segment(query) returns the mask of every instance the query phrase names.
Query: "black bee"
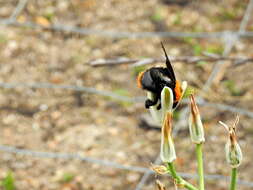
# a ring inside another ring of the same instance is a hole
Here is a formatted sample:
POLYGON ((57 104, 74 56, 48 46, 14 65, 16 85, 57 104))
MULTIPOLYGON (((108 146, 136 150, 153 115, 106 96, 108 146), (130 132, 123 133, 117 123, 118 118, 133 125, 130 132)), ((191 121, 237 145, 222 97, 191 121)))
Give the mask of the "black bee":
POLYGON ((161 41, 162 48, 165 54, 166 60, 166 67, 153 67, 143 72, 139 73, 138 77, 137 78, 137 83, 139 87, 143 89, 151 92, 155 95, 153 100, 147 99, 145 102, 145 107, 148 108, 157 104, 159 100, 159 105, 157 106, 157 110, 160 110, 161 106, 161 101, 160 103, 161 97, 161 92, 165 86, 166 86, 172 89, 174 100, 173 108, 176 106, 182 94, 181 87, 179 81, 176 80, 173 68, 168 57, 165 49, 162 42, 161 41))

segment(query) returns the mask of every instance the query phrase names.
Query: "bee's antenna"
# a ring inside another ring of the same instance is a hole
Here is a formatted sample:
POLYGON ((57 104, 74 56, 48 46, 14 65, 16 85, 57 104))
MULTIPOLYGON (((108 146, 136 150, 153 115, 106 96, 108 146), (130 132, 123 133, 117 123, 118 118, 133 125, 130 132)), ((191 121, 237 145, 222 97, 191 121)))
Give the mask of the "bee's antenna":
POLYGON ((173 68, 167 54, 164 46, 162 42, 161 41, 161 45, 163 50, 165 54, 166 60, 166 65, 169 72, 173 80, 176 81, 176 80, 173 68))

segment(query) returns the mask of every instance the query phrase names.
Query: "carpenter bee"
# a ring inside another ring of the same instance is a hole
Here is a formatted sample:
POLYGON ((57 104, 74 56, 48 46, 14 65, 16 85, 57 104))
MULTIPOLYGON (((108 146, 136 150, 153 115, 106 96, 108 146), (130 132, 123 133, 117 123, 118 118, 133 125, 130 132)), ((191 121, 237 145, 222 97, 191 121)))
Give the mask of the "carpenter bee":
POLYGON ((174 99, 173 108, 177 106, 179 100, 182 94, 182 92, 180 84, 178 80, 176 80, 176 79, 173 68, 171 64, 163 44, 161 41, 161 45, 165 55, 166 59, 166 67, 153 67, 147 70, 142 72, 138 74, 137 81, 138 87, 151 92, 155 95, 154 96, 153 100, 149 99, 148 98, 145 102, 145 107, 148 108, 155 105, 159 102, 158 107, 157 105, 157 110, 161 110, 161 92, 165 86, 171 88, 173 95, 174 99))

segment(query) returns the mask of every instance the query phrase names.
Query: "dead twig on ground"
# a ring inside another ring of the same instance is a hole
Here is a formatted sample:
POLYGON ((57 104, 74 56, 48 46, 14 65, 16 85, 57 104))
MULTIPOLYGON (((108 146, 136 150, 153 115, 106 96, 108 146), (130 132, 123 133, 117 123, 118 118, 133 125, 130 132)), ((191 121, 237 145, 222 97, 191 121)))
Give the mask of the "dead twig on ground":
POLYGON ((77 34, 82 35, 90 35, 106 37, 115 38, 113 39, 128 38, 132 39, 141 38, 152 38, 156 37, 165 38, 184 38, 188 37, 193 38, 203 38, 207 39, 212 38, 224 38, 224 36, 226 36, 230 34, 239 37, 249 38, 253 37, 253 32, 249 31, 242 32, 238 33, 237 31, 232 31, 210 32, 185 32, 187 33, 181 32, 136 32, 123 31, 103 30, 99 30, 88 28, 82 28, 75 26, 69 26, 61 24, 52 24, 49 26, 45 26, 32 22, 22 22, 22 23, 15 20, 5 19, 1 19, 0 24, 4 25, 8 25, 18 27, 23 27, 35 29, 40 29, 47 30, 58 31, 77 34))
MULTIPOLYGON (((67 85, 62 85, 47 83, 2 83, 4 82, 0 83, 0 88, 13 89, 23 87, 28 88, 49 89, 56 89, 71 90, 83 92, 100 95, 102 96, 109 97, 116 100, 135 103, 140 102, 144 102, 146 98, 141 96, 137 97, 131 97, 119 95, 115 93, 108 91, 100 90, 90 87, 83 86, 67 85)), ((216 108, 219 110, 226 111, 230 111, 241 115, 245 115, 251 118, 253 118, 253 112, 250 111, 245 109, 232 106, 219 103, 216 103, 208 102, 199 96, 198 98, 196 98, 197 103, 203 106, 208 106, 216 108)), ((190 103, 186 100, 183 100, 182 103, 190 103)))
MULTIPOLYGON (((126 165, 120 164, 116 162, 105 160, 95 158, 91 157, 83 156, 77 153, 54 152, 49 152, 37 151, 26 149, 17 148, 12 146, 4 145, 0 145, 0 151, 2 152, 19 155, 26 156, 30 156, 35 158, 56 159, 72 160, 73 159, 104 166, 119 169, 135 172, 145 173, 150 171, 153 175, 155 173, 154 172, 148 168, 143 167, 126 165)), ((216 180, 214 179, 230 181, 230 177, 219 175, 205 175, 205 179, 216 180)), ((190 179, 191 179, 199 177, 195 174, 183 173, 179 173, 182 177, 190 179)), ((250 187, 253 187, 253 182, 246 181, 242 180, 238 180, 238 184, 243 185, 250 187)))
MULTIPOLYGON (((180 62, 195 63, 203 61, 206 62, 226 61, 230 61, 234 63, 233 65, 239 65, 250 62, 253 62, 253 57, 233 57, 217 56, 219 55, 214 56, 208 55, 204 56, 181 56, 173 57, 175 56, 170 56, 170 60, 173 62, 180 62)), ((99 59, 92 61, 89 62, 90 65, 94 67, 111 66, 116 66, 124 64, 131 64, 132 67, 157 63, 158 62, 164 62, 166 58, 160 57, 162 58, 155 58, 135 59, 127 58, 107 59, 99 59)))
MULTIPOLYGON (((224 73, 225 75, 225 68, 229 65, 225 65, 224 62, 225 61, 220 61, 216 63, 210 75, 203 88, 204 92, 205 91, 209 90, 212 84, 215 83, 217 84, 223 77, 224 73)), ((246 27, 249 21, 249 19, 253 9, 253 0, 250 0, 249 2, 243 18, 241 22, 240 27, 238 30, 238 34, 243 33, 246 31, 246 27)), ((226 35, 228 36, 224 36, 225 47, 222 55, 225 56, 229 55, 229 54, 237 41, 238 41, 239 37, 239 35, 226 35)))

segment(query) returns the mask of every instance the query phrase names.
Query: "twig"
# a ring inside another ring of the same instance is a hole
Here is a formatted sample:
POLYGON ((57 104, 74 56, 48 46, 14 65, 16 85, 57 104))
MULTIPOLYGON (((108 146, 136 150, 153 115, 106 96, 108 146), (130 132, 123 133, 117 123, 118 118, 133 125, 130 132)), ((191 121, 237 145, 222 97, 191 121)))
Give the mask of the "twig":
POLYGON ((250 16, 252 12, 253 8, 253 0, 249 0, 251 1, 249 2, 246 10, 244 14, 244 16, 241 22, 239 30, 239 33, 244 33, 246 30, 246 28, 249 22, 250 16))
POLYGON ((118 95, 118 94, 107 91, 100 90, 94 89, 96 88, 82 86, 68 85, 57 85, 49 83, 0 83, 0 87, 8 89, 11 89, 21 87, 36 88, 41 89, 39 88, 46 89, 64 89, 69 90, 80 91, 88 93, 97 94, 103 96, 109 97, 118 100, 128 102, 136 102, 140 101, 140 98, 136 97, 137 98, 133 98, 125 96, 118 95))
MULTIPOLYGON (((141 190, 150 176, 151 175, 154 173, 150 170, 150 171, 145 172, 141 179, 137 185, 135 189, 136 190, 141 190)), ((155 161, 154 163, 155 165, 159 165, 161 163, 160 156, 158 156, 155 161)))
MULTIPOLYGON (((253 9, 253 0, 249 0, 251 1, 249 2, 243 18, 241 22, 240 27, 238 31, 239 35, 241 32, 241 34, 245 32, 246 31, 246 27, 249 21, 250 14, 252 13, 253 9)), ((228 36, 224 36, 225 42, 225 47, 224 51, 222 55, 225 56, 227 56, 230 52, 240 36, 238 35, 226 35, 228 36)), ((213 82, 220 71, 221 67, 223 66, 224 62, 221 61, 217 63, 216 64, 213 69, 213 70, 210 75, 203 88, 204 91, 208 90, 213 82)))
POLYGON ((51 158, 64 159, 68 160, 71 159, 75 159, 83 161, 101 165, 109 167, 111 167, 119 169, 132 171, 139 172, 143 173, 147 171, 151 171, 147 168, 140 167, 134 166, 130 166, 124 165, 114 162, 106 160, 103 160, 85 156, 81 156, 80 154, 74 153, 69 153, 53 152, 49 152, 35 151, 26 149, 22 149, 10 146, 2 145, 0 145, 0 151, 2 151, 10 153, 16 153, 14 154, 29 156, 41 158, 51 158))
POLYGON ((91 35, 107 37, 114 38, 151 38, 155 37, 178 38, 184 38, 188 37, 195 38, 225 38, 223 37, 229 34, 231 34, 235 35, 235 36, 248 38, 249 37, 253 37, 253 32, 249 31, 242 32, 238 33, 237 31, 232 31, 210 32, 188 32, 190 33, 179 32, 133 32, 105 30, 99 30, 87 28, 82 28, 74 26, 69 26, 61 24, 52 24, 49 26, 44 26, 37 24, 33 22, 25 22, 11 21, 7 19, 0 19, 0 24, 15 26, 20 27, 26 27, 36 29, 43 29, 56 31, 69 32, 78 34, 83 35, 91 35))
POLYGON ((22 12, 26 5, 28 1, 29 0, 19 0, 18 4, 15 9, 12 13, 10 17, 9 18, 10 21, 15 21, 18 15, 22 12))
MULTIPOLYGON (((68 85, 57 85, 49 83, 6 83, 0 82, 0 88, 12 89, 15 88, 22 87, 42 89, 62 89, 80 91, 88 93, 97 94, 103 96, 112 98, 116 100, 135 103, 138 102, 143 102, 147 98, 145 97, 140 97, 142 96, 136 97, 131 97, 119 95, 115 93, 108 91, 100 90, 94 89, 96 88, 82 86, 68 85)), ((253 112, 252 112, 248 110, 228 105, 218 103, 214 103, 208 102, 199 96, 196 100, 198 104, 202 105, 203 106, 213 107, 223 111, 228 111, 240 114, 241 115, 245 115, 249 117, 253 118, 253 112)), ((181 102, 185 103, 189 103, 186 99, 181 102)))
MULTIPOLYGON (((144 65, 151 64, 158 62, 164 62, 165 60, 165 58, 151 58, 139 59, 123 58, 120 58, 116 59, 107 59, 109 60, 104 59, 100 59, 89 62, 90 65, 94 67, 108 66, 112 66, 116 65, 116 66, 124 64, 131 64, 132 67, 144 65)), ((253 58, 251 57, 228 57, 220 56, 212 57, 188 56, 177 56, 179 57, 170 56, 170 60, 173 62, 181 62, 194 63, 202 61, 210 62, 214 62, 224 60, 234 62, 235 66, 236 65, 249 62, 253 62, 253 58)))
MULTIPOLYGON (((132 166, 128 166, 120 164, 115 162, 104 160, 102 160, 95 158, 90 157, 82 156, 79 154, 75 153, 49 152, 35 151, 27 149, 22 149, 11 146, 4 145, 0 145, 0 151, 3 152, 20 155, 26 156, 30 156, 34 157, 52 159, 64 159, 68 160, 73 159, 84 161, 92 163, 106 166, 119 169, 131 171, 136 172, 144 173, 148 171, 150 171, 150 169, 144 167, 132 166)), ((223 180, 230 181, 230 179, 228 176, 216 175, 205 175, 205 178, 211 180, 217 180, 221 179, 223 180)), ((196 174, 182 173, 181 173, 177 173, 181 176, 188 179, 198 178, 196 174)), ((249 187, 253 187, 253 182, 246 181, 242 180, 238 180, 237 184, 244 185, 249 187)), ((150 172, 154 173, 153 171, 150 172)))
POLYGON ((242 115, 249 116, 247 117, 253 118, 253 112, 252 112, 248 110, 232 106, 218 103, 212 103, 204 101, 203 103, 201 102, 198 103, 201 105, 211 107, 224 111, 228 111, 242 115))
MULTIPOLYGON (((224 63, 224 61, 220 60, 220 61, 216 63, 212 71, 203 88, 203 91, 205 91, 209 89, 210 89, 211 85, 220 71, 222 66, 224 63)), ((235 42, 235 38, 237 37, 230 35, 232 36, 227 36, 227 43, 225 43, 225 46, 224 51, 222 55, 223 56, 227 56, 229 54, 233 47, 235 42)))

